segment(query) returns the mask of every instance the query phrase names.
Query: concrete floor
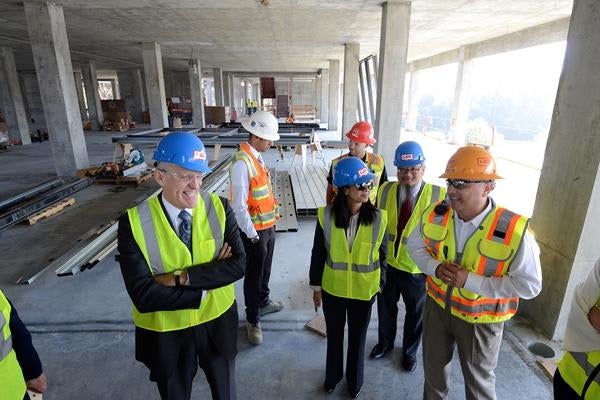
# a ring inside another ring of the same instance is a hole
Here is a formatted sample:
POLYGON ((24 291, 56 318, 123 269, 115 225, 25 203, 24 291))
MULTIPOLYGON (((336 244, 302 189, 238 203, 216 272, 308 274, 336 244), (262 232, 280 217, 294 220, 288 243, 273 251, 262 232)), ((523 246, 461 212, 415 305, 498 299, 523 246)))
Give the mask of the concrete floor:
MULTIPOLYGON (((43 399, 159 399, 155 385, 148 381, 148 373, 144 366, 134 360, 134 329, 131 318, 131 304, 125 290, 117 263, 110 256, 92 269, 70 277, 58 278, 49 270, 29 286, 15 286, 16 277, 42 268, 48 259, 59 255, 83 235, 127 208, 141 193, 154 190, 151 184, 136 189, 128 188, 122 192, 113 192, 111 186, 95 185, 76 193, 77 204, 54 217, 32 226, 16 225, 0 233, 0 250, 2 257, 0 272, 0 287, 11 299, 31 331, 49 381, 49 390, 43 399)), ((284 299, 286 310, 263 318, 264 342, 261 346, 249 346, 245 338, 245 328, 240 323, 236 374, 239 399, 272 399, 347 398, 345 383, 340 384, 332 396, 322 393, 326 345, 326 340, 305 329, 304 324, 315 316, 308 281, 308 269, 315 217, 299 218, 299 232, 277 234, 271 286, 273 297, 284 299)), ((525 348, 532 340, 543 340, 524 321, 517 319, 507 326, 497 369, 497 393, 499 399, 551 399, 551 383, 536 363, 536 357, 525 348)), ((3 168, 0 174, 0 200, 51 178, 53 170, 49 142, 23 147, 17 147, 0 155, 3 168)), ((415 373, 406 373, 399 368, 399 349, 386 359, 375 361, 367 359, 362 399, 421 399, 423 376, 421 362, 415 373)), ((109 133, 86 133, 91 165, 113 158, 109 133)), ((450 398, 464 398, 463 383, 459 365, 454 362, 450 398)), ((194 383, 193 398, 210 398, 209 389, 203 374, 200 370, 194 383)), ((375 344, 377 336, 377 318, 375 306, 367 340, 367 352, 375 344)), ((271 150, 266 162, 284 169, 293 157, 288 152, 283 161, 271 150)), ((236 286, 240 318, 244 320, 242 291, 240 281, 236 286)), ((427 141, 427 148, 448 152, 444 144, 427 141)), ((328 150, 325 157, 331 158, 340 152, 328 150)), ((147 148, 147 157, 153 153, 147 148)))

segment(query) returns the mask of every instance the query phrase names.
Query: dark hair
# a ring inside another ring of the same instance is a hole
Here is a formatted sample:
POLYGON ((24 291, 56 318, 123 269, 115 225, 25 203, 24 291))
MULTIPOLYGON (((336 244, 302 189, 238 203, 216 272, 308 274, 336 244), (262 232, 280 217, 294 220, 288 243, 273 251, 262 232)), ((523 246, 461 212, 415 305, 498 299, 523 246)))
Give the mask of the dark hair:
MULTIPOLYGON (((337 191, 332 208, 334 221, 337 228, 346 229, 348 228, 351 215, 347 203, 347 196, 345 192, 346 187, 340 187, 337 191)), ((358 224, 371 225, 374 221, 377 208, 369 200, 362 204, 359 211, 358 224)))

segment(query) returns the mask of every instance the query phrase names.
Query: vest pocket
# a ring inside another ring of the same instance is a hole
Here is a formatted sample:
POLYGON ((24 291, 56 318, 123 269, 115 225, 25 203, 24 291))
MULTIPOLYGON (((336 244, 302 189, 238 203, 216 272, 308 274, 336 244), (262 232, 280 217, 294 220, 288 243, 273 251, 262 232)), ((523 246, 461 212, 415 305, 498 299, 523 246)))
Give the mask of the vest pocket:
POLYGON ((494 260, 503 262, 509 260, 512 256, 514 250, 502 243, 497 242, 485 239, 481 239, 478 244, 478 250, 480 254, 486 257, 494 260))
POLYGON ((448 229, 439 225, 427 223, 424 223, 422 227, 422 233, 425 239, 432 240, 438 242, 442 241, 446 239, 448 233, 448 229))

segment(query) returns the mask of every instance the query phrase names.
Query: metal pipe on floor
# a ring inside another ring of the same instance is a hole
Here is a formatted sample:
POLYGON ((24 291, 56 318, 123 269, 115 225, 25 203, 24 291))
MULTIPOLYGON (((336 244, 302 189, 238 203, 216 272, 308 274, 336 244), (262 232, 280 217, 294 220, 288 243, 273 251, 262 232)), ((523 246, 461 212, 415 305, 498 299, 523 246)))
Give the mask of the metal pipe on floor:
POLYGON ((43 183, 26 191, 7 199, 0 202, 0 211, 7 209, 17 204, 27 200, 31 199, 41 193, 47 192, 48 191, 65 183, 63 180, 58 178, 56 178, 49 181, 43 183))

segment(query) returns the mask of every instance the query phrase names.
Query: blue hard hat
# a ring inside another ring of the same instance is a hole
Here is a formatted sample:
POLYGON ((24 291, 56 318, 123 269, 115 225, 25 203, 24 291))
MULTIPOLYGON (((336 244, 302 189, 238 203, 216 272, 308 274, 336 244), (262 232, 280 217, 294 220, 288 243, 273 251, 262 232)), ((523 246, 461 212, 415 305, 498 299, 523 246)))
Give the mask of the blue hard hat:
POLYGON ((373 180, 377 176, 371 172, 365 163, 357 157, 350 156, 342 159, 335 166, 333 173, 333 185, 337 187, 350 186, 350 185, 359 184, 373 180))
POLYGON ((196 136, 190 132, 177 132, 169 134, 160 141, 154 154, 153 159, 158 162, 168 162, 189 170, 200 172, 212 172, 208 166, 208 162, 205 147, 201 140, 196 136))
POLYGON ((395 151, 394 164, 396 167, 401 168, 416 166, 421 164, 425 161, 425 157, 422 150, 421 146, 417 142, 413 141, 407 141, 400 144, 395 151))

